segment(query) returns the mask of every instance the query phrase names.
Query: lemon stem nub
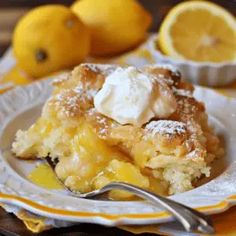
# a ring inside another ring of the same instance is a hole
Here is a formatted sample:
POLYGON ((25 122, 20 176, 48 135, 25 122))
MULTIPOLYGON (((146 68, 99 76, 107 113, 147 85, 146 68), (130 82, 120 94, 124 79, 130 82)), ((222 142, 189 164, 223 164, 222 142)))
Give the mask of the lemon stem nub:
POLYGON ((37 62, 41 62, 45 61, 48 57, 47 52, 46 54, 45 50, 41 49, 39 49, 35 52, 37 53, 35 54, 37 62))

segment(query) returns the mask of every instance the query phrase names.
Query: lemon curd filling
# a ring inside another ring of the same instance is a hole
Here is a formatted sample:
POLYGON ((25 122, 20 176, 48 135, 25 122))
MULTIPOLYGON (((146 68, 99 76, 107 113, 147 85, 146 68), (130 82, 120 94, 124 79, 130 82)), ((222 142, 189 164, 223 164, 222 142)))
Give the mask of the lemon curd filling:
MULTIPOLYGON (((58 132, 58 135, 66 134, 66 140, 70 140, 67 145, 63 144, 58 144, 62 148, 60 152, 64 153, 56 167, 55 171, 60 180, 63 181, 66 186, 80 192, 88 192, 102 187, 112 181, 122 181, 134 184, 140 187, 148 189, 160 194, 167 193, 167 185, 162 183, 158 183, 153 180, 152 177, 148 177, 148 172, 146 173, 132 163, 133 161, 130 157, 117 147, 108 145, 105 141, 99 138, 93 130, 92 126, 87 123, 89 122, 81 121, 80 127, 74 128, 61 128, 60 132, 58 132)), ((49 166, 42 164, 29 174, 29 178, 31 181, 43 187, 51 189, 57 189, 62 187, 58 182, 49 166)), ((55 125, 43 119, 39 119, 36 124, 31 127, 29 132, 37 133, 40 135, 40 139, 47 140, 55 125)), ((112 191, 110 194, 110 198, 115 199, 132 199, 132 195, 123 191, 112 191)), ((49 144, 45 149, 40 149, 37 145, 32 147, 30 155, 35 155, 34 152, 41 151, 40 156, 45 157, 51 152, 49 144)))
POLYGON ((55 190, 63 189, 63 187, 58 180, 55 175, 51 168, 46 164, 44 163, 42 163, 37 166, 31 172, 28 176, 28 179, 32 181, 34 183, 40 186, 48 189, 55 190), (47 176, 47 178, 44 177, 47 176))
MULTIPOLYGON (((13 152, 20 158, 42 158, 49 157, 58 161, 55 170, 57 176, 66 186, 74 191, 85 192, 100 188, 112 181, 121 181, 133 184, 161 195, 168 195, 186 191, 192 189, 198 179, 202 176, 210 176, 210 163, 222 153, 218 138, 209 127, 204 105, 192 97, 193 87, 180 79, 180 74, 167 66, 148 66, 138 72, 146 75, 152 75, 152 80, 156 80, 155 86, 162 87, 162 93, 169 99, 174 99, 175 108, 164 117, 158 118, 156 114, 144 122, 131 124, 129 119, 122 124, 109 117, 111 110, 105 115, 101 114, 94 106, 94 96, 102 89, 107 77, 117 69, 115 66, 107 65, 83 64, 73 70, 68 78, 54 81, 54 90, 52 95, 46 102, 43 108, 41 117, 26 131, 19 130, 16 134, 16 138, 12 146, 13 152)), ((131 199, 133 195, 122 191, 110 191, 110 197, 114 199, 131 199)), ((45 167, 38 167, 35 173, 31 173, 31 179, 38 184, 37 179, 38 173, 46 171, 45 167)), ((161 99, 162 108, 171 103, 165 103, 161 99)), ((45 188, 49 186, 44 183, 45 188)))

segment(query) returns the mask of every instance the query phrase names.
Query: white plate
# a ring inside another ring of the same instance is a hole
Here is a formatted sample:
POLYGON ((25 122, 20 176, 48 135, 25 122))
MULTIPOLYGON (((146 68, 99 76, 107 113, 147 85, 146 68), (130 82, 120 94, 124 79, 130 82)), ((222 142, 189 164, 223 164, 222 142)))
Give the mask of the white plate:
MULTIPOLYGON (((133 224, 145 224, 165 222, 172 219, 168 214, 157 207, 145 201, 120 202, 110 201, 99 201, 73 198, 62 191, 50 191, 37 186, 29 181, 26 177, 29 172, 34 166, 36 162, 30 162, 18 160, 10 153, 11 146, 16 130, 29 127, 40 114, 41 107, 50 94, 51 90, 50 84, 48 80, 44 80, 25 87, 20 87, 6 93, 0 97, 0 198, 0 202, 17 205, 37 214, 67 221, 96 223, 106 225, 133 224)), ((225 157, 215 162, 214 173, 215 178, 207 183, 193 190, 173 196, 171 198, 182 203, 210 214, 224 211, 234 204, 236 204, 236 140, 236 100, 228 98, 216 93, 211 90, 197 87, 195 95, 198 99, 204 101, 216 130, 221 137, 225 144, 226 153, 225 157)))

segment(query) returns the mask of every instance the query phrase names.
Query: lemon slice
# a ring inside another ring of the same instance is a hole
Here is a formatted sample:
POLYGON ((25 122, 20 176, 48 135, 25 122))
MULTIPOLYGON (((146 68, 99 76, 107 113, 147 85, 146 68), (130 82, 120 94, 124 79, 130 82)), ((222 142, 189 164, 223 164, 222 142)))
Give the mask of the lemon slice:
POLYGON ((187 1, 179 4, 170 11, 164 20, 160 28, 159 45, 160 49, 166 54, 177 59, 189 59, 194 61, 205 62, 203 61, 216 62, 231 61, 236 60, 236 21, 233 15, 232 15, 223 8, 215 4, 205 1, 187 1))

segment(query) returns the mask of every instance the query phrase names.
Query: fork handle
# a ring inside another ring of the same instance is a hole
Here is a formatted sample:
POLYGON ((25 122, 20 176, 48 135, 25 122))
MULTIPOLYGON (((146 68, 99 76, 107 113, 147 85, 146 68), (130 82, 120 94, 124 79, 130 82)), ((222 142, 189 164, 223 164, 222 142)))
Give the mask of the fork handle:
POLYGON ((105 192, 116 189, 120 190, 124 190, 132 193, 140 197, 160 206, 170 213, 182 224, 186 231, 191 232, 189 231, 197 230, 201 232, 210 234, 214 233, 214 229, 210 220, 206 215, 184 205, 176 202, 172 200, 153 193, 133 185, 121 182, 112 182, 102 188, 99 192, 105 192))

